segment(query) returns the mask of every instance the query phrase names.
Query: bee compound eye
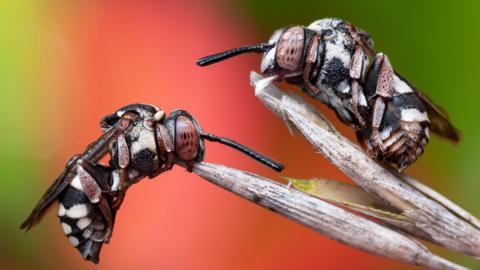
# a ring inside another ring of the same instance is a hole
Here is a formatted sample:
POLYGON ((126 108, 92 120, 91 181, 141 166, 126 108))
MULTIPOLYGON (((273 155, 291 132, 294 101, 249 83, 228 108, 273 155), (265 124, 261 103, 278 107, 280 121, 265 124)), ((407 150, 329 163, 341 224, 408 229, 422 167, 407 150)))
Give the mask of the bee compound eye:
POLYGON ((298 69, 301 62, 303 52, 304 44, 304 40, 305 36, 303 27, 298 26, 294 26, 286 30, 283 34, 278 42, 277 53, 276 58, 278 65, 282 68, 290 71, 294 71, 298 69))
POLYGON ((187 117, 181 115, 176 119, 175 136, 175 145, 177 156, 180 159, 184 161, 189 161, 195 159, 199 151, 199 134, 197 129, 193 122, 187 117))

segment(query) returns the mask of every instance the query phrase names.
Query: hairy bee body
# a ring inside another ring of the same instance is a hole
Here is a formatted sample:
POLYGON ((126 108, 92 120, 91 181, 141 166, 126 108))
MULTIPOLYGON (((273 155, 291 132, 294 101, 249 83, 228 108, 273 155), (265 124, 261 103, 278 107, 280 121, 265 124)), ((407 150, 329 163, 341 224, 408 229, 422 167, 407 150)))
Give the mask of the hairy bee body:
POLYGON ((357 136, 369 152, 376 158, 395 164, 400 168, 405 168, 416 160, 424 152, 424 147, 428 141, 428 130, 430 123, 424 103, 414 92, 411 86, 403 79, 393 73, 393 95, 385 104, 386 109, 379 129, 380 139, 384 146, 382 150, 372 139, 372 124, 374 103, 376 96, 376 89, 379 73, 379 65, 375 62, 370 65, 367 55, 363 54, 361 58, 357 103, 358 112, 365 122, 363 126, 359 124, 359 120, 353 112, 352 103, 352 83, 353 79, 350 74, 355 52, 358 45, 345 26, 347 22, 337 19, 322 19, 309 25, 308 28, 322 34, 319 51, 316 69, 313 74, 313 82, 321 91, 316 95, 305 89, 308 94, 320 100, 334 110, 339 118, 345 123, 350 125, 356 130, 357 136))
MULTIPOLYGON (((109 166, 98 164, 81 164, 79 157, 75 157, 67 164, 67 168, 75 162, 82 166, 91 166, 88 173, 92 177, 91 182, 82 181, 81 177, 86 177, 84 172, 79 172, 83 167, 77 169, 68 185, 58 197, 59 205, 57 215, 60 220, 63 231, 71 243, 80 253, 84 259, 97 263, 101 249, 104 243, 108 243, 111 235, 116 214, 129 187, 146 177, 154 177, 162 170, 168 170, 172 165, 173 159, 167 162, 166 158, 161 155, 172 155, 175 148, 171 136, 182 137, 184 130, 180 130, 177 126, 191 123, 196 120, 185 111, 175 111, 165 120, 159 117, 155 122, 155 114, 162 111, 155 106, 144 104, 134 104, 122 108, 114 113, 103 118, 100 125, 105 134, 120 121, 125 114, 131 114, 129 128, 115 140, 111 142, 108 148, 110 156, 109 166), (159 144, 169 144, 171 153, 162 152, 167 149, 161 148, 159 144), (103 195, 96 195, 95 189, 99 190, 103 195), (163 137, 158 133, 164 131, 163 137), (103 201, 95 197, 102 197, 103 201), (163 125, 168 122, 168 127, 163 125), (170 144, 164 140, 169 140, 170 144)), ((187 161, 193 160, 198 161, 203 160, 204 144, 200 140, 199 136, 195 136, 195 140, 188 143, 198 146, 195 152, 190 151, 187 158, 179 159, 187 161)), ((186 131, 194 134, 198 133, 195 126, 190 126, 186 131)), ((185 147, 181 146, 177 150, 185 152, 185 147)))
POLYGON ((453 142, 458 142, 462 134, 449 122, 447 115, 425 95, 405 80, 394 70, 385 54, 375 52, 372 39, 368 33, 341 19, 328 18, 314 21, 308 26, 294 25, 276 30, 268 41, 257 45, 250 45, 232 49, 198 59, 197 64, 203 67, 247 52, 263 53, 260 70, 267 78, 257 83, 255 87, 264 87, 272 82, 285 81, 300 87, 308 95, 324 103, 334 110, 341 121, 354 129, 360 142, 371 157, 397 166, 400 171, 413 163, 423 152, 429 138, 429 130, 453 142))
POLYGON ((103 134, 95 141, 89 145, 81 155, 77 155, 70 159, 62 173, 41 198, 30 215, 21 226, 22 229, 29 229, 41 220, 46 211, 55 201, 59 202, 57 215, 64 233, 72 244, 80 253, 84 259, 98 263, 102 246, 109 241, 113 230, 116 214, 121 205, 129 187, 146 177, 152 178, 171 169, 177 161, 185 165, 188 171, 192 172, 194 162, 203 161, 205 149, 204 139, 221 143, 232 147, 274 170, 282 171, 283 165, 247 147, 228 139, 209 134, 205 134, 196 119, 186 111, 180 110, 173 111, 167 118, 165 112, 154 106, 146 104, 132 104, 121 108, 112 114, 105 116, 100 123, 103 134), (111 156, 107 165, 102 165, 101 160, 108 155, 111 156))
MULTIPOLYGON (((352 105, 351 80, 349 71, 356 45, 355 41, 351 37, 348 32, 344 31, 340 26, 346 22, 336 19, 325 19, 312 23, 308 28, 323 34, 319 44, 316 66, 311 75, 313 83, 322 91, 317 94, 313 93, 307 89, 303 89, 306 93, 315 98, 320 100, 334 110, 339 118, 345 123, 355 124, 357 120, 352 112, 352 105)), ((359 103, 363 111, 368 111, 368 105, 363 94, 359 97, 359 103)), ((368 65, 368 58, 365 58, 362 64, 363 75, 368 65)))
POLYGON ((59 217, 63 231, 73 246, 79 251, 83 258, 96 262, 99 262, 99 254, 104 243, 107 242, 111 234, 111 228, 109 228, 108 223, 102 215, 96 204, 91 202, 88 198, 80 183, 79 179, 77 174, 70 184, 59 197, 59 203, 57 215, 59 217))

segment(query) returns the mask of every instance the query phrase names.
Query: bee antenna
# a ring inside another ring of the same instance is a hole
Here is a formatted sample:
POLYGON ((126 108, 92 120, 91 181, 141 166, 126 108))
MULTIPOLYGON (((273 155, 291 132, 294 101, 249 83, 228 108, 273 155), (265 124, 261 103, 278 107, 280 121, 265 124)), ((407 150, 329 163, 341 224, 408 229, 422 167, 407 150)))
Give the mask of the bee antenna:
POLYGON ((206 66, 235 56, 241 54, 249 52, 262 53, 275 46, 274 45, 265 43, 261 44, 255 45, 249 45, 237 48, 232 49, 227 51, 203 57, 197 60, 197 65, 202 66, 206 66))
POLYGON ((259 162, 272 169, 280 173, 284 168, 282 164, 247 147, 234 141, 227 138, 220 137, 210 134, 201 134, 201 137, 209 141, 216 142, 229 146, 243 153, 259 162))

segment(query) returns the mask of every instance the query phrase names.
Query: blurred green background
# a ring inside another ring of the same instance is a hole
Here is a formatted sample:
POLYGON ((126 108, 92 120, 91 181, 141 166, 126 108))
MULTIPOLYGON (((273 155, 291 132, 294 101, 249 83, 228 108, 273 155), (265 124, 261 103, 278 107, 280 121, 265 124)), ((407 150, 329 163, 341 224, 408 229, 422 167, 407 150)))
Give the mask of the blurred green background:
MULTIPOLYGON (((182 107, 193 110, 205 125, 277 157, 287 164, 286 175, 294 177, 321 176, 348 180, 321 158, 315 156, 310 146, 298 138, 292 139, 281 123, 259 104, 248 89, 248 70, 258 70, 260 58, 252 55, 208 70, 200 70, 192 65, 196 57, 236 46, 266 40, 274 30, 290 24, 307 24, 322 17, 337 17, 347 20, 371 33, 377 50, 387 53, 394 67, 413 83, 449 111, 452 122, 465 133, 463 141, 456 147, 433 137, 421 159, 407 171, 474 214, 480 217, 479 180, 480 126, 478 122, 479 98, 480 29, 479 25, 480 1, 308 1, 304 0, 246 1, 130 1, 120 5, 113 2, 10 1, 2 0, 0 4, 0 200, 0 269, 51 269, 64 266, 77 269, 93 268, 83 262, 63 236, 57 221, 52 212, 40 227, 26 235, 17 228, 70 155, 79 151, 98 134, 96 124, 101 116, 128 102, 151 102, 169 109, 182 107), (208 95, 221 95, 222 105, 210 100, 208 95), (235 118, 236 126, 220 124, 228 121, 227 115, 235 118), (193 88, 196 92, 183 95, 178 92, 193 88), (258 137, 276 138, 270 141, 258 137)), ((357 269, 404 269, 408 266, 365 254, 328 240, 197 180, 194 176, 177 169, 155 183, 143 184, 159 195, 147 203, 149 191, 139 187, 127 201, 136 207, 121 209, 125 213, 105 256, 105 263, 96 268, 127 268, 140 265, 145 269, 157 266, 167 269, 276 269, 297 267, 297 269, 353 267, 357 269), (136 257, 123 256, 131 251, 132 239, 121 237, 140 229, 149 235, 135 241, 136 257), (185 195, 186 184, 191 190, 190 203, 200 208, 179 207, 184 211, 179 218, 177 198, 185 195), (208 212, 223 203, 225 218, 208 212), (164 228, 163 234, 149 234, 153 227, 164 228), (180 239, 169 229, 182 228, 180 239), (150 218, 152 228, 140 227, 150 218), (188 257, 192 264, 179 263, 188 257), (347 255, 352 264, 342 262, 347 255), (198 252, 204 248, 213 252, 198 252), (166 255, 153 258, 157 253, 166 255)), ((473 268, 480 267, 478 261, 435 247, 431 248, 454 261, 473 268)), ((269 176, 276 176, 240 158, 236 159, 226 156, 232 167, 242 161, 244 167, 269 176)), ((224 160, 223 151, 212 147, 206 160, 224 160)), ((353 139, 353 134, 333 118, 334 125, 353 139)), ((322 111, 333 117, 324 106, 316 104, 322 111)))

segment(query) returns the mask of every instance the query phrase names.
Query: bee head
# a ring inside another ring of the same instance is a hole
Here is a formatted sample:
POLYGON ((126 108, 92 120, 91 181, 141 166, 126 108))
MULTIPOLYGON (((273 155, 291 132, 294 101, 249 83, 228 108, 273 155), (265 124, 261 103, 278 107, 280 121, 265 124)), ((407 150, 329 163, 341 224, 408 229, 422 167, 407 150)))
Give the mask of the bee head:
POLYGON ((171 138, 175 149, 177 159, 187 162, 190 161, 202 161, 204 156, 205 146, 201 134, 203 133, 202 129, 196 119, 186 111, 182 110, 175 110, 165 119, 164 124, 171 138))
POLYGON ((134 122, 146 120, 149 120, 157 122, 163 122, 165 118, 165 112, 157 107, 152 105, 146 104, 131 104, 121 108, 117 110, 113 113, 104 117, 99 124, 104 132, 116 124, 122 118, 131 120, 134 122))
POLYGON ((262 59, 261 68, 262 73, 267 76, 279 75, 283 77, 302 70, 304 50, 305 50, 305 32, 303 26, 293 26, 288 28, 284 28, 276 31, 272 36, 268 42, 272 47, 265 51, 262 59))
POLYGON ((164 126, 166 127, 175 149, 175 157, 179 160, 187 163, 187 165, 193 162, 199 162, 204 159, 205 149, 205 145, 204 140, 221 143, 243 153, 261 163, 277 171, 283 170, 284 166, 272 159, 259 153, 254 150, 227 138, 219 137, 215 135, 204 133, 201 127, 195 118, 187 112, 182 110, 176 110, 169 115, 164 122, 164 126))
POLYGON ((306 29, 302 26, 290 26, 292 27, 283 28, 276 31, 274 33, 268 42, 259 44, 257 45, 240 47, 216 54, 201 58, 196 62, 200 66, 206 66, 235 56, 241 54, 252 52, 259 53, 263 53, 263 56, 261 64, 261 71, 264 75, 269 76, 279 75, 281 78, 293 76, 293 74, 300 74, 302 70, 305 61, 302 59, 306 56, 306 44, 308 44, 306 29))

